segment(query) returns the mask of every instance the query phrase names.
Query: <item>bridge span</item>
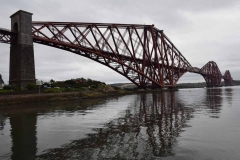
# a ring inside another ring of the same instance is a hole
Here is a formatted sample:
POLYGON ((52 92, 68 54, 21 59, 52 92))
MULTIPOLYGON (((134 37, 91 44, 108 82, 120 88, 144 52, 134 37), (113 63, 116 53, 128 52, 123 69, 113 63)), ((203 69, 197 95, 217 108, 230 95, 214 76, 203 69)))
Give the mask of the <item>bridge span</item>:
POLYGON ((89 58, 110 68, 127 78, 133 83, 140 88, 144 88, 149 87, 153 88, 174 87, 183 74, 187 72, 197 73, 203 76, 206 82, 208 87, 220 86, 222 77, 227 85, 232 85, 232 79, 229 69, 222 75, 215 61, 210 61, 201 68, 193 67, 164 33, 153 25, 125 24, 99 23, 69 22, 46 22, 32 21, 32 13, 20 10, 11 16, 11 30, 4 29, 0 28, 0 42, 11 44, 10 51, 10 72, 9 81, 10 85, 15 85, 23 88, 28 83, 36 83, 34 59, 33 42, 64 50, 89 58))

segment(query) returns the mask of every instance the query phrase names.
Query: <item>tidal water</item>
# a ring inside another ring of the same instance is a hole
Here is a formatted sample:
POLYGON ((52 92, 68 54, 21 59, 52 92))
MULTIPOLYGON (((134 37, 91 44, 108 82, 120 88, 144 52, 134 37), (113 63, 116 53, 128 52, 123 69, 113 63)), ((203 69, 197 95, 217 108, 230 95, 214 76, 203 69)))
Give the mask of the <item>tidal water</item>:
POLYGON ((80 160, 103 159, 133 159, 152 160, 156 159, 179 160, 240 160, 240 87, 221 87, 223 88, 203 89, 184 89, 174 92, 170 92, 139 94, 130 95, 105 99, 98 99, 77 101, 73 102, 49 103, 22 106, 15 106, 8 108, 0 108, 0 159, 20 159, 24 160, 39 159, 49 160, 56 159, 82 159, 80 160))

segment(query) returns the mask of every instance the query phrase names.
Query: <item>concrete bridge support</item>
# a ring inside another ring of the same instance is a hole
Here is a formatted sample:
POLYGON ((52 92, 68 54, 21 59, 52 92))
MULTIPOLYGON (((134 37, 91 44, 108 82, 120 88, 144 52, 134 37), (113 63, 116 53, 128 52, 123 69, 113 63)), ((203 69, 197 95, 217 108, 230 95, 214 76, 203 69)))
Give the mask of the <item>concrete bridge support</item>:
POLYGON ((17 43, 13 44, 11 44, 10 51, 10 64, 9 83, 10 85, 22 88, 26 87, 28 83, 36 83, 35 73, 34 54, 33 46, 32 29, 32 13, 31 13, 24 11, 20 10, 11 16, 10 15, 11 21, 11 31, 13 32, 17 32, 17 43))

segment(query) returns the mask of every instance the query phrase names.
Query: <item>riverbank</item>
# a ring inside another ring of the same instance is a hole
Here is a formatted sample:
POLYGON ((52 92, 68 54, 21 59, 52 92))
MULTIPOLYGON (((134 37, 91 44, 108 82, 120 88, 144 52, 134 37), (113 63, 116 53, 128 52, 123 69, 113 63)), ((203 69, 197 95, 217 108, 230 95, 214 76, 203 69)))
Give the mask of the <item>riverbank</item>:
POLYGON ((58 101, 66 101, 83 99, 92 98, 101 98, 111 96, 115 96, 123 94, 130 94, 126 92, 122 93, 116 92, 98 92, 94 91, 92 92, 70 92, 52 93, 33 94, 29 94, 7 95, 1 95, 0 98, 0 106, 20 104, 31 103, 51 102, 58 101))
MULTIPOLYGON (((84 99, 103 98, 105 97, 116 96, 131 94, 136 93, 157 92, 169 91, 170 90, 135 90, 131 91, 123 90, 119 90, 117 91, 113 91, 107 92, 97 91, 77 92, 69 92, 51 93, 31 94, 3 95, 0 96, 0 107, 3 106, 20 104, 33 103, 56 102, 54 101, 67 101, 84 99)), ((178 90, 174 89, 170 91, 177 91, 178 90)))

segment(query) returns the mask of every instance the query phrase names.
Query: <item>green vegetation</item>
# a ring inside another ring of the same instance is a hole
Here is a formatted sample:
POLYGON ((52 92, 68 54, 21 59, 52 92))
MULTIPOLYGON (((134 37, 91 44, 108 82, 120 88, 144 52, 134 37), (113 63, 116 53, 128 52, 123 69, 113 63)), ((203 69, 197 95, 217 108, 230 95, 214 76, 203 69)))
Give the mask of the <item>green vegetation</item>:
POLYGON ((27 87, 25 87, 29 90, 32 90, 38 87, 36 86, 38 85, 31 83, 27 84, 27 87))
POLYGON ((101 84, 107 85, 103 82, 97 81, 89 79, 77 80, 72 80, 74 79, 63 81, 58 82, 51 79, 50 81, 50 85, 49 83, 45 83, 42 85, 47 85, 49 88, 51 85, 51 88, 57 87, 64 88, 79 88, 86 87, 90 89, 93 88, 93 89, 97 89, 99 85, 103 85, 101 84))
POLYGON ((50 89, 46 89, 45 88, 44 93, 58 93, 62 92, 58 89, 51 88, 50 89))
MULTIPOLYGON (((73 79, 62 81, 56 81, 52 79, 48 82, 43 83, 41 87, 43 91, 40 92, 43 93, 52 93, 73 92, 94 92, 94 94, 105 93, 103 94, 114 92, 118 94, 124 94, 127 92, 134 92, 138 90, 134 84, 130 83, 119 83, 108 85, 107 85, 103 82, 98 81, 90 79, 78 78, 77 79, 73 79), (95 93, 98 92, 100 93, 95 93)), ((6 85, 3 88, 3 90, 0 90, 1 93, 5 92, 16 91, 21 91, 27 92, 31 90, 31 93, 38 93, 39 90, 37 85, 29 83, 24 89, 22 87, 22 89, 6 85)), ((199 83, 185 83, 177 84, 176 87, 179 88, 201 88, 206 87, 206 83, 205 82, 201 82, 199 83)), ((240 81, 233 80, 233 84, 236 85, 240 85, 240 81)), ((92 93, 88 96, 91 97, 93 93, 92 93)), ((224 82, 221 83, 224 85, 224 82)))
POLYGON ((7 92, 11 92, 11 90, 4 89, 0 89, 0 93, 7 92))
POLYGON ((9 91, 14 90, 14 87, 13 87, 9 85, 5 85, 3 88, 3 90, 11 90, 9 91))
POLYGON ((102 82, 89 79, 85 79, 81 78, 82 79, 74 79, 63 81, 54 81, 52 78, 49 83, 47 83, 45 82, 42 86, 42 88, 45 88, 45 93, 50 93, 69 92, 83 92, 96 91, 103 92, 110 91, 114 91, 116 90, 112 87, 102 82))
POLYGON ((25 89, 12 86, 8 85, 6 85, 3 87, 3 91, 4 90, 9 92, 10 91, 20 91, 29 90, 33 90, 37 88, 37 85, 33 83, 29 83, 29 85, 28 83, 25 89))
POLYGON ((206 83, 204 82, 201 82, 197 83, 181 83, 176 85, 177 88, 202 88, 206 87, 206 83))
MULTIPOLYGON (((42 91, 43 89, 45 90, 40 93, 52 93, 71 92, 86 92, 93 91, 102 92, 106 92, 117 91, 114 88, 108 85, 107 85, 103 82, 93 80, 89 79, 80 78, 78 79, 74 79, 63 81, 56 81, 52 79, 48 82, 44 82, 40 87, 42 91)), ((8 85, 5 85, 4 88, 5 89, 0 92, 17 91, 24 91, 25 93, 31 90, 31 93, 38 93, 39 91, 39 86, 35 85, 37 84, 30 83, 24 88, 19 88, 8 85)))
POLYGON ((42 85, 46 85, 48 87, 55 88, 53 87, 66 88, 72 88, 74 90, 86 90, 87 87, 90 90, 98 89, 101 85, 107 85, 103 82, 97 81, 89 79, 73 80, 74 79, 63 81, 58 82, 51 79, 50 81, 50 85, 49 83, 45 83, 42 85))

